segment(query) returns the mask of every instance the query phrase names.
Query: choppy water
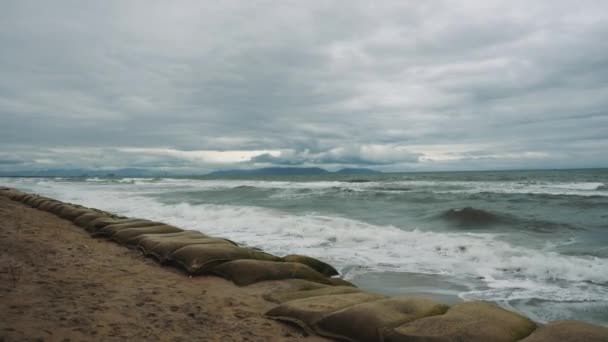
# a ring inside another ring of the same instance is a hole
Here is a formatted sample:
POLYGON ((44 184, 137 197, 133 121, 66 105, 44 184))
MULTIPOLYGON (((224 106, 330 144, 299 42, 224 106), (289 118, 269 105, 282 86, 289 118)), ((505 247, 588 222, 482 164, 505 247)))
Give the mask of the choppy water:
POLYGON ((608 170, 571 170, 567 171, 532 171, 409 173, 365 176, 320 176, 235 179, 183 178, 148 179, 144 178, 0 178, 1 184, 131 216, 160 220, 186 228, 224 237, 277 254, 299 253, 318 257, 335 265, 345 276, 363 288, 388 294, 425 294, 446 302, 472 298, 490 300, 519 311, 541 322, 558 319, 578 319, 608 326, 608 170))

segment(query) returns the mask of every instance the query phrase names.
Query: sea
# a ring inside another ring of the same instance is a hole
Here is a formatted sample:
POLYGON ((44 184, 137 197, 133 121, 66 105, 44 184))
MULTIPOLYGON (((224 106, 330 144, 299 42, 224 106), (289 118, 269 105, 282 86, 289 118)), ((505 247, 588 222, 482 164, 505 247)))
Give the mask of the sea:
POLYGON ((334 265, 347 280, 368 291, 389 295, 423 295, 448 304, 474 299, 491 301, 541 322, 563 319, 575 319, 608 326, 608 169, 577 170, 405 173, 354 175, 285 176, 232 178, 191 177, 141 178, 94 177, 66 178, 0 178, 0 184, 124 215, 155 220, 225 238, 278 255, 303 254, 318 258, 334 265))

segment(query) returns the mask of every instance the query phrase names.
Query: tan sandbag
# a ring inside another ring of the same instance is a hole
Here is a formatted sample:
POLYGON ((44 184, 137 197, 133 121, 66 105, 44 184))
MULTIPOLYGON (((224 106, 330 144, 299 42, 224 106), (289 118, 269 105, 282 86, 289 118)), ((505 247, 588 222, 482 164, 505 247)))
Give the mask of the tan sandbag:
POLYGON ((24 198, 30 194, 24 192, 15 195, 11 198, 15 201, 23 202, 24 198))
POLYGON ((36 208, 43 203, 49 200, 48 198, 44 197, 38 197, 30 202, 29 204, 31 207, 36 208))
POLYGON ((9 188, 6 190, 4 190, 0 192, 3 195, 15 201, 21 201, 19 200, 27 195, 28 194, 16 189, 9 188))
POLYGON ((73 207, 73 205, 69 203, 63 203, 57 206, 54 206, 48 210, 49 212, 59 216, 60 213, 64 208, 73 207))
POLYGON ((173 252, 169 257, 169 261, 173 262, 191 274, 200 274, 209 273, 212 268, 222 263, 234 260, 247 259, 261 260, 280 261, 280 258, 263 252, 257 251, 247 248, 237 247, 229 245, 203 244, 196 244, 180 248, 173 252))
POLYGON ((130 239, 143 234, 162 234, 179 232, 184 231, 180 228, 168 225, 158 225, 156 226, 143 227, 135 228, 129 228, 121 230, 112 235, 111 239, 121 244, 128 244, 129 239, 130 239))
POLYGON ((329 314, 361 303, 376 301, 386 297, 380 295, 360 292, 362 293, 357 293, 321 296, 295 300, 284 303, 266 312, 266 316, 278 320, 294 323, 310 334, 314 334, 313 326, 316 321, 329 314))
POLYGON ((177 249, 196 244, 225 244, 234 246, 238 246, 235 243, 229 240, 220 238, 178 238, 164 238, 165 241, 161 241, 144 251, 144 255, 150 255, 160 262, 163 263, 167 262, 171 254, 177 249))
POLYGON ((251 285, 254 289, 257 285, 263 289, 262 297, 272 302, 274 298, 273 294, 281 294, 302 291, 312 290, 331 287, 333 286, 310 281, 301 279, 285 279, 281 280, 269 281, 265 282, 251 285))
POLYGON ((99 218, 104 217, 108 217, 108 215, 107 214, 95 211, 91 211, 91 212, 81 215, 74 219, 73 222, 76 226, 82 227, 86 227, 87 224, 93 220, 99 218))
POLYGON ((75 219, 79 216, 87 213, 91 213, 94 212, 92 209, 79 206, 70 205, 65 207, 59 212, 58 216, 67 220, 73 221, 75 219))
MULTIPOLYGON (((155 226, 164 225, 163 223, 155 222, 147 220, 143 220, 133 220, 126 222, 117 223, 108 225, 98 230, 91 234, 94 237, 110 237, 116 233, 122 230, 132 228, 150 227, 155 226)), ((88 226, 88 222, 85 226, 88 226)))
POLYGON ((255 260, 236 260, 230 262, 224 263, 214 268, 212 272, 224 278, 231 280, 236 284, 240 286, 244 286, 263 281, 287 279, 303 279, 329 285, 330 283, 327 278, 315 270, 306 265, 298 263, 255 260))
POLYGON ((262 297, 268 301, 281 304, 290 301, 299 299, 330 295, 344 294, 357 293, 362 292, 360 289, 352 287, 346 286, 327 286, 321 288, 301 290, 297 291, 275 291, 264 294, 262 297))
POLYGON ((208 238, 210 237, 198 231, 190 230, 185 230, 181 232, 164 234, 160 235, 156 234, 143 234, 138 236, 131 239, 130 242, 137 246, 146 255, 147 251, 160 242, 166 239, 171 238, 184 238, 197 239, 208 238))
POLYGON ((448 306, 436 303, 429 299, 412 297, 395 297, 376 301, 358 304, 342 310, 328 314, 314 323, 313 328, 319 335, 350 341, 358 341, 381 342, 384 330, 395 327, 421 318, 443 314, 448 310, 448 306))
POLYGON ((23 193, 15 195, 13 199, 13 200, 17 201, 22 202, 25 197, 29 195, 28 193, 23 192, 23 193))
POLYGON ((310 267, 327 277, 331 277, 339 274, 339 272, 332 266, 324 262, 314 258, 308 256, 298 255, 290 255, 283 257, 284 261, 301 263, 310 267))
POLYGON ((37 207, 39 208, 38 209, 48 212, 50 208, 62 204, 62 202, 55 200, 50 200, 46 201, 37 207))
POLYGON ((38 195, 34 194, 30 194, 22 198, 22 203, 28 205, 33 201, 37 199, 38 199, 38 195))
POLYGON ((537 329, 529 336, 520 342, 608 342, 608 328, 577 321, 567 321, 555 321, 537 329))
POLYGON ((116 224, 136 222, 145 221, 140 219, 132 218, 128 218, 106 217, 102 217, 95 219, 86 224, 85 230, 92 234, 105 227, 111 225, 116 224))
POLYGON ((518 341, 527 336, 536 328, 535 324, 527 318, 516 313, 509 311, 489 302, 475 301, 456 304, 443 315, 424 318, 407 323, 385 333, 384 341, 389 342, 418 341, 477 341, 510 342, 518 341))
POLYGON ((347 286, 354 287, 356 288, 357 286, 352 283, 341 278, 331 278, 329 279, 333 286, 347 286))

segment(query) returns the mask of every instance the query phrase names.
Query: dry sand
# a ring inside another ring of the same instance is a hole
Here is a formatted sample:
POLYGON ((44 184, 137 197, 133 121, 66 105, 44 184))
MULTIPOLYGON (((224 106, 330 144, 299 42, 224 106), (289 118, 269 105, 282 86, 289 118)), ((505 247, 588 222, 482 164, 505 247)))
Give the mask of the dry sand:
POLYGON ((230 282, 217 277, 189 277, 170 267, 163 267, 139 253, 105 240, 92 239, 80 228, 49 213, 34 209, 0 196, 0 341, 40 340, 45 341, 135 340, 192 341, 328 341, 322 338, 313 336, 304 337, 298 329, 264 318, 263 313, 274 305, 261 299, 261 294, 280 288, 284 283, 268 282, 240 288, 230 282))

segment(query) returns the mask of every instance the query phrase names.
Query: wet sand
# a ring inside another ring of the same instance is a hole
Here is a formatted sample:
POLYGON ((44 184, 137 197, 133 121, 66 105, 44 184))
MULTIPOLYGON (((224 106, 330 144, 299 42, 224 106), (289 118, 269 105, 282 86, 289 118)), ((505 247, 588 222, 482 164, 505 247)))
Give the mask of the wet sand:
POLYGON ((164 267, 132 250, 105 240, 92 239, 84 230, 52 214, 34 209, 0 195, 0 341, 40 340, 45 341, 119 340, 210 341, 329 341, 315 336, 303 336, 300 330, 264 317, 262 313, 275 305, 260 298, 262 294, 285 286, 280 282, 267 282, 241 288, 221 278, 209 276, 190 277, 171 267, 164 267))

